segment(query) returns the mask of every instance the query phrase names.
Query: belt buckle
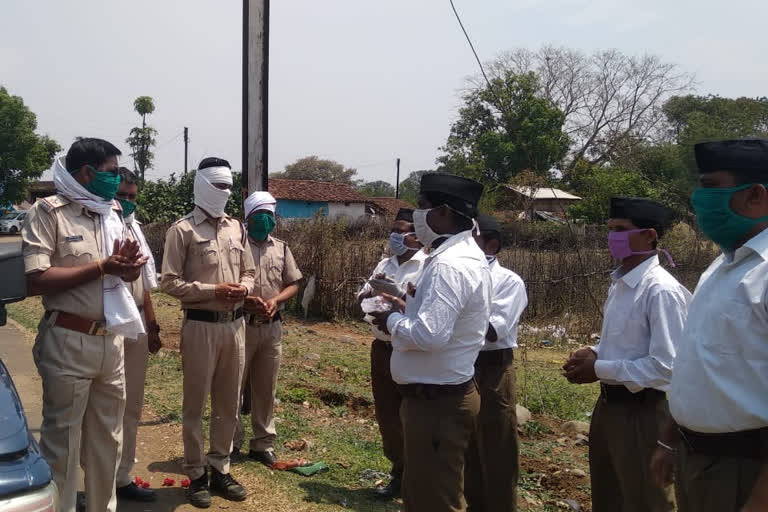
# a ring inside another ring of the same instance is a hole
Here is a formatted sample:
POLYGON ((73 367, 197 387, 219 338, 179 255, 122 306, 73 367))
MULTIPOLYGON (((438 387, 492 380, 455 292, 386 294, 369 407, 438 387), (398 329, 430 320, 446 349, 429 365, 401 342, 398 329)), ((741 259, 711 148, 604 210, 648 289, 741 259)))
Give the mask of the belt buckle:
POLYGON ((89 331, 89 335, 96 336, 106 336, 107 332, 104 324, 97 322, 93 322, 89 331))

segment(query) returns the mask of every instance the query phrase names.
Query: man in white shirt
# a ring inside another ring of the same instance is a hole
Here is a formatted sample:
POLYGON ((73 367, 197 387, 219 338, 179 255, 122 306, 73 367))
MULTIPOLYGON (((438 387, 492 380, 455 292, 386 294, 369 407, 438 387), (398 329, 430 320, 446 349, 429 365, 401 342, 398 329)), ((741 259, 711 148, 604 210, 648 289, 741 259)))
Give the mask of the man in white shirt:
POLYGON ((471 512, 495 511, 502 512, 516 511, 517 506, 517 485, 519 473, 517 426, 515 392, 515 375, 513 349, 517 348, 517 331, 520 319, 528 303, 524 281, 517 274, 501 265, 496 257, 502 247, 501 226, 494 217, 482 215, 478 217, 479 234, 475 234, 475 240, 485 254, 490 266, 493 291, 491 314, 484 345, 475 363, 475 377, 479 390, 481 402, 477 431, 470 450, 466 481, 466 495, 471 512))
POLYGON ((392 377, 399 384, 403 398, 401 413, 404 437, 404 455, 403 498, 405 512, 447 512, 467 510, 464 492, 464 474, 466 454, 480 408, 480 400, 474 380, 474 363, 483 345, 489 322, 492 291, 490 271, 484 255, 471 235, 483 186, 463 177, 435 173, 425 175, 420 182, 419 209, 414 211, 414 227, 419 240, 430 250, 414 292, 406 302, 390 297, 397 306, 397 311, 377 315, 377 326, 391 333, 393 349, 391 364, 392 377))
MULTIPOLYGON (((371 349, 371 382, 376 416, 382 439, 384 453, 392 464, 392 479, 386 487, 377 490, 377 494, 384 499, 399 498, 403 471, 403 436, 400 409, 402 398, 398 385, 392 378, 390 363, 393 350, 390 336, 373 325, 372 332, 375 337, 371 349)), ((398 211, 390 232, 389 245, 392 256, 382 259, 373 271, 370 279, 389 279, 406 292, 410 283, 415 283, 420 272, 426 255, 421 249, 421 245, 415 235, 413 221, 413 210, 403 208, 398 211)), ((358 294, 359 301, 379 294, 367 281, 358 294)))
POLYGON ((675 343, 681 338, 691 294, 676 279, 660 266, 657 250, 658 239, 663 235, 671 215, 666 207, 647 198, 611 198, 609 229, 609 247, 614 258, 621 261, 621 266, 611 274, 612 282, 605 305, 601 338, 598 347, 582 349, 572 354, 564 367, 568 380, 575 384, 601 381, 601 393, 592 415, 589 449, 593 512, 666 512, 674 510, 670 485, 662 489, 655 485, 650 470, 650 461, 655 449, 659 422, 669 414, 665 393, 668 389, 675 357, 675 343))
POLYGON ((692 200, 698 223, 703 232, 722 248, 723 252, 701 276, 693 297, 685 330, 680 341, 669 396, 672 420, 662 432, 654 462, 654 471, 660 484, 670 482, 673 462, 678 464, 677 485, 679 510, 683 512, 768 511, 768 230, 768 140, 742 139, 702 143, 694 146, 701 186, 695 190, 692 200))

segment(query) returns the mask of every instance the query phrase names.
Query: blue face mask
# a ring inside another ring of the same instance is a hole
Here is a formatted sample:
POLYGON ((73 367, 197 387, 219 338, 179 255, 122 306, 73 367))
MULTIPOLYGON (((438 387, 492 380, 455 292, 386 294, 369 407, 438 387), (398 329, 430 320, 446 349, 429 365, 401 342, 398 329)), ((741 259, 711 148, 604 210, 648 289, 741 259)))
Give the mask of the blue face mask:
POLYGON ((405 243, 405 238, 414 233, 391 233, 389 239, 389 243, 390 249, 395 256, 402 256, 408 252, 416 249, 408 247, 405 243))
POLYGON ((691 200, 697 218, 697 222, 703 233, 722 248, 728 250, 734 249, 737 244, 747 236, 756 225, 768 221, 768 217, 754 219, 737 214, 729 206, 734 193, 750 188, 752 184, 741 186, 730 188, 697 188, 694 192, 691 200))

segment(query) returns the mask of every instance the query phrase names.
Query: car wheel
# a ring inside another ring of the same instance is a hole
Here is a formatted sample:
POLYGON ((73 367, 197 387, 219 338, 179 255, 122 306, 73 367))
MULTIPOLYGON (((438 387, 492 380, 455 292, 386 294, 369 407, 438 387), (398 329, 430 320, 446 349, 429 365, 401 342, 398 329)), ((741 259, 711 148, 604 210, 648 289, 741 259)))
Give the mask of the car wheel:
POLYGON ((18 231, 18 228, 16 226, 12 226, 9 231, 11 235, 16 235, 18 231))

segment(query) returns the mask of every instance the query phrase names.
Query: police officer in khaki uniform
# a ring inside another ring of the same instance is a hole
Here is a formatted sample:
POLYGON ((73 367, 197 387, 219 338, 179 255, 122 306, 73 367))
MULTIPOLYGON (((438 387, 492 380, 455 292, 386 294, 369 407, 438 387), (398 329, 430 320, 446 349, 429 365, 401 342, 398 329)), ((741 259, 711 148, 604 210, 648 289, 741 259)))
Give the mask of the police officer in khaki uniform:
MULTIPOLYGON (((302 277, 290 250, 284 242, 269 235, 275 227, 274 217, 276 202, 273 196, 267 192, 256 191, 245 200, 246 219, 250 249, 257 266, 257 271, 253 295, 246 298, 245 307, 247 313, 245 369, 243 387, 249 386, 250 411, 253 436, 250 442, 249 457, 270 467, 275 462, 274 445, 276 434, 273 414, 277 380, 282 351, 281 342, 282 330, 281 311, 284 303, 298 294, 298 282, 302 277)), ((234 453, 238 456, 244 439, 242 424, 238 420, 234 446, 234 453)))
POLYGON ((167 232, 162 270, 161 290, 181 300, 184 318, 181 336, 181 350, 184 381, 183 416, 184 470, 192 481, 188 493, 190 501, 195 507, 206 508, 211 504, 210 488, 233 501, 243 501, 247 492, 229 473, 232 444, 238 413, 240 386, 244 364, 245 323, 243 317, 243 299, 253 290, 255 270, 252 256, 247 246, 247 237, 241 222, 225 214, 224 209, 231 193, 232 177, 229 162, 218 158, 206 158, 200 164, 195 177, 194 192, 196 209, 175 224, 167 232), (202 417, 209 391, 211 399, 210 450, 205 458, 202 417), (211 465, 210 487, 207 469, 211 465))
POLYGON ((127 228, 127 238, 140 244, 140 251, 149 258, 143 269, 142 277, 130 283, 131 293, 142 316, 147 333, 140 336, 135 342, 125 343, 124 352, 126 403, 123 425, 123 451, 117 475, 117 499, 145 502, 156 501, 156 494, 153 490, 141 488, 134 483, 131 473, 135 458, 137 429, 141 416, 143 403, 145 382, 149 353, 156 353, 161 347, 159 328, 155 316, 150 294, 150 290, 157 288, 156 266, 138 221, 135 217, 136 201, 138 193, 138 180, 136 174, 124 167, 120 167, 121 182, 116 198, 121 205, 123 217, 127 228))
POLYGON ((29 296, 42 295, 45 312, 32 353, 43 383, 43 421, 41 431, 41 451, 49 463, 61 496, 60 511, 75 512, 79 465, 85 469, 86 508, 91 511, 116 511, 115 480, 121 453, 122 421, 125 399, 123 364, 123 336, 135 338, 144 331, 141 318, 125 282, 138 279, 145 259, 140 256, 138 243, 123 240, 125 228, 118 203, 113 200, 119 184, 117 155, 121 152, 107 141, 85 137, 75 142, 65 157, 55 162, 54 177, 57 194, 39 201, 32 207, 22 231, 24 255, 29 296))

